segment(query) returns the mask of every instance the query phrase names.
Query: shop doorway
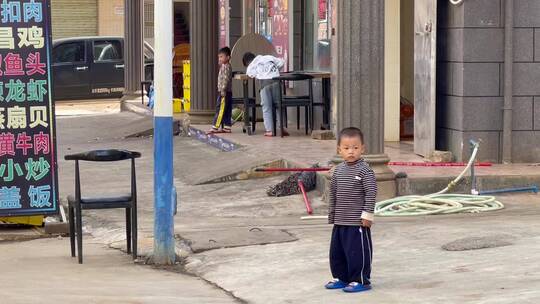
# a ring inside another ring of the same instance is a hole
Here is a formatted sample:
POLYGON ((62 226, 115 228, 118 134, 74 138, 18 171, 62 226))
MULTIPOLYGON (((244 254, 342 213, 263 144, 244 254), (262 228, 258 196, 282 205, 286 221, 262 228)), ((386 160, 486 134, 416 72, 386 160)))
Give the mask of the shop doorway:
POLYGON ((399 141, 402 147, 406 148, 421 156, 426 156, 435 150, 435 140, 436 126, 435 122, 436 86, 436 1, 428 0, 385 0, 385 114, 385 140, 390 141, 399 141))
POLYGON ((189 97, 185 90, 184 80, 188 81, 190 79, 184 77, 184 61, 190 59, 190 31, 189 27, 190 21, 190 2, 174 2, 173 28, 174 32, 173 43, 174 43, 173 72, 173 97, 177 99, 189 99, 189 97))
POLYGON ((400 68, 400 100, 399 104, 400 108, 399 119, 399 132, 400 140, 407 143, 413 144, 414 138, 414 54, 414 0, 400 0, 400 68))
POLYGON ((436 64, 437 10, 437 1, 427 0, 416 0, 414 4, 414 77, 414 152, 419 155, 426 156, 435 150, 436 124, 436 64))

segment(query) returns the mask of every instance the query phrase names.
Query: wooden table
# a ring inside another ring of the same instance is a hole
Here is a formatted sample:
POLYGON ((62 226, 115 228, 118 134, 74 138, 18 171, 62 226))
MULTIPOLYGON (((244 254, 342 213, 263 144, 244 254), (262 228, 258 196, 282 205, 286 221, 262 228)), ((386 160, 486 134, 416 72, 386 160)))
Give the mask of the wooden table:
POLYGON ((243 80, 243 81, 251 79, 252 78, 246 75, 248 74, 238 73, 233 77, 233 79, 238 80, 243 80))
MULTIPOLYGON (((331 73, 323 71, 300 71, 291 71, 283 74, 306 74, 311 76, 314 78, 322 80, 323 114, 323 121, 322 128, 328 130, 331 128, 329 122, 330 118, 331 92, 331 73)), ((249 94, 249 90, 248 81, 252 78, 243 73, 236 73, 233 79, 237 80, 241 80, 243 83, 244 114, 244 121, 243 132, 251 135, 253 130, 250 124, 249 110, 247 111, 248 106, 249 94)))
POLYGON ((299 70, 301 71, 293 71, 289 73, 298 74, 304 74, 312 76, 315 78, 328 79, 332 78, 331 77, 331 73, 330 72, 320 71, 311 71, 307 70, 305 71, 299 70))

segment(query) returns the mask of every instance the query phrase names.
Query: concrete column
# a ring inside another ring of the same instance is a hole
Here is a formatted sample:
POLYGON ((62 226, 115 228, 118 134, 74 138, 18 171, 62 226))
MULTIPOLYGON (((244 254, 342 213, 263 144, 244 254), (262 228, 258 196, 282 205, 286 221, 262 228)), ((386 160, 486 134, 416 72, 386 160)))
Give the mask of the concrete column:
POLYGON ((191 16, 190 20, 191 38, 191 106, 190 117, 191 123, 210 123, 215 109, 217 94, 218 58, 217 59, 219 34, 218 27, 218 1, 212 0, 199 0, 191 2, 191 16))
POLYGON ((342 0, 338 2, 337 15, 337 64, 334 68, 337 94, 337 132, 345 127, 358 127, 363 131, 366 148, 365 158, 375 172, 379 185, 380 198, 395 196, 395 190, 394 174, 388 167, 389 158, 384 153, 384 13, 384 1, 376 0, 342 0))
POLYGON ((140 97, 140 84, 144 77, 143 50, 143 16, 144 0, 125 0, 125 10, 124 43, 124 80, 124 93, 123 100, 140 97))

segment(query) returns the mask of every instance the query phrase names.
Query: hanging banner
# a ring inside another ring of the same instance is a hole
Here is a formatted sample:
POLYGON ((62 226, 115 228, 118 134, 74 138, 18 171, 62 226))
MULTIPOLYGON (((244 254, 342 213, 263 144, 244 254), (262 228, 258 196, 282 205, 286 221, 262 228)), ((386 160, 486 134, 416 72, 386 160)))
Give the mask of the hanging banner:
POLYGON ((318 3, 318 19, 321 20, 326 20, 327 18, 327 0, 319 0, 318 3))
POLYGON ((220 49, 222 47, 229 46, 229 0, 219 0, 219 45, 220 49))
POLYGON ((0 5, 0 211, 0 216, 27 215, 42 215, 58 212, 58 192, 54 108, 51 91, 51 28, 49 0, 1 0, 0 5))
POLYGON ((283 68, 284 72, 288 71, 289 63, 289 11, 288 13, 289 1, 287 0, 270 0, 268 1, 271 13, 270 14, 272 17, 272 43, 276 50, 277 55, 285 60, 285 65, 283 68))

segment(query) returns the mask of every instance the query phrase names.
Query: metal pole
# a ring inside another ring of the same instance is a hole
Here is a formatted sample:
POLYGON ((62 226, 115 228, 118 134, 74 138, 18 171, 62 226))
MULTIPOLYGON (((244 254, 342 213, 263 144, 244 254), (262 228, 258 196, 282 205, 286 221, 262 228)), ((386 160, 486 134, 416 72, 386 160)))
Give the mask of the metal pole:
POLYGON ((513 32, 514 28, 513 13, 514 15, 513 8, 514 3, 513 0, 505 0, 505 41, 504 76, 504 96, 503 119, 503 132, 502 155, 503 163, 512 163, 512 140, 513 100, 513 32))
MULTIPOLYGON (((471 180, 471 194, 476 195, 478 195, 478 193, 476 181, 475 169, 475 165, 474 162, 470 168, 471 180)), ((470 146, 471 156, 472 154, 473 156, 474 150, 478 145, 478 143, 472 140, 470 140, 470 146)))
POLYGON ((528 192, 528 191, 536 193, 539 191, 538 186, 534 185, 525 187, 507 188, 493 190, 489 190, 481 191, 479 193, 480 195, 491 194, 499 193, 518 192, 528 192))
POLYGON ((175 264, 175 249, 174 232, 172 192, 173 184, 173 165, 172 124, 173 120, 172 113, 172 102, 173 94, 172 90, 173 30, 172 22, 173 6, 172 0, 155 1, 155 26, 154 30, 155 36, 155 80, 154 137, 154 197, 154 247, 153 260, 154 264, 166 265, 175 264))

